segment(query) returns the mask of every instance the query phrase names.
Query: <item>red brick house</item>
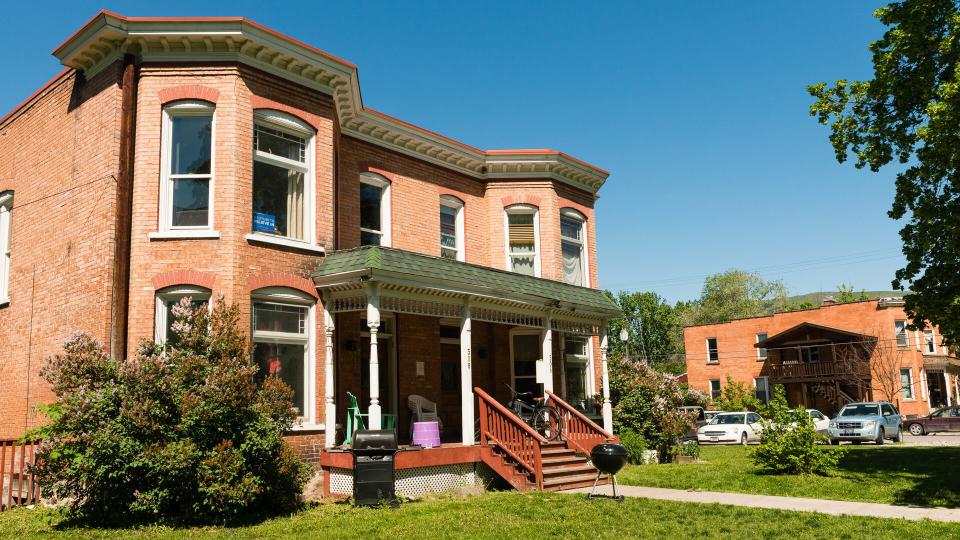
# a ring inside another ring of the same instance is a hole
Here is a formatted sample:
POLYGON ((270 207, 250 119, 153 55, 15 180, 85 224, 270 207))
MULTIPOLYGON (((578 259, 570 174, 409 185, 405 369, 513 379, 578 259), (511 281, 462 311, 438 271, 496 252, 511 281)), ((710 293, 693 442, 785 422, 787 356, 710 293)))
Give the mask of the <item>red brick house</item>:
MULTIPOLYGON (((289 438, 308 459, 349 480, 342 454, 329 452, 340 440, 348 391, 358 396, 373 428, 381 424, 381 414, 396 414, 400 440, 409 438, 407 397, 415 393, 439 404, 445 439, 458 442, 455 450, 409 453, 397 466, 462 467, 457 474, 473 474, 479 461, 499 472, 491 423, 498 412, 490 402, 509 399, 506 383, 522 389, 541 383, 561 403, 572 405, 566 416, 585 441, 609 436, 611 421, 605 367, 606 321, 618 311, 598 290, 594 204, 608 172, 554 150, 481 150, 372 110, 363 104, 355 65, 243 18, 134 18, 101 11, 53 52, 66 69, 0 121, 0 437, 15 437, 36 424, 35 406, 53 399, 38 373, 45 357, 58 351, 63 337, 82 329, 102 340, 114 356, 123 358, 143 339, 167 340, 171 304, 188 295, 198 302, 219 296, 240 305, 261 367, 277 372, 293 387, 302 425, 289 438), (592 396, 605 396, 598 411, 592 396)), ((509 480, 519 487, 550 487, 538 452, 523 452, 530 471, 509 480)), ((535 447, 517 430, 501 446, 535 447)))
POLYGON ((691 386, 712 396, 718 396, 728 376, 754 389, 761 400, 768 401, 774 385, 783 384, 791 406, 802 404, 831 415, 848 402, 866 400, 888 400, 895 402, 902 414, 912 416, 928 414, 932 409, 960 401, 958 378, 960 362, 943 343, 936 327, 914 332, 905 328, 908 322, 901 297, 837 304, 827 301, 821 307, 713 324, 685 327, 684 332, 688 381, 691 386))

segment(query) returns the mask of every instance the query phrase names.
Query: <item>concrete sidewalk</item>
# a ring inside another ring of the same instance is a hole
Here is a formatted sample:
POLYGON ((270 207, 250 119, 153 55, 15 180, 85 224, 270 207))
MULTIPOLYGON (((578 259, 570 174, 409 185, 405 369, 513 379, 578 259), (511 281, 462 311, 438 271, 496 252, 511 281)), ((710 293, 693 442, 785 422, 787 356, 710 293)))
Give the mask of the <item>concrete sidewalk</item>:
MULTIPOLYGON (((618 495, 653 499, 700 503, 714 503, 737 506, 795 511, 816 512, 825 514, 920 520, 927 519, 944 522, 960 522, 960 509, 910 507, 871 503, 762 495, 722 492, 697 491, 621 485, 617 489, 618 495)), ((597 486, 596 494, 612 495, 612 485, 597 486)), ((590 492, 590 488, 580 488, 561 492, 586 494, 590 492)))

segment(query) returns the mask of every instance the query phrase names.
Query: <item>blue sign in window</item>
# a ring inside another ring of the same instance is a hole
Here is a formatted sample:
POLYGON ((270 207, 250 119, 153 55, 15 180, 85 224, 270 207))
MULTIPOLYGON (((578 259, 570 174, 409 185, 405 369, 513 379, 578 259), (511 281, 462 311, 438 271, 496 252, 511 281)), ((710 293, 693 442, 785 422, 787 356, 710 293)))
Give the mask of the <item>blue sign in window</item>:
POLYGON ((261 231, 273 233, 276 232, 276 217, 271 214, 262 213, 258 212, 254 212, 253 217, 253 227, 254 231, 261 231))

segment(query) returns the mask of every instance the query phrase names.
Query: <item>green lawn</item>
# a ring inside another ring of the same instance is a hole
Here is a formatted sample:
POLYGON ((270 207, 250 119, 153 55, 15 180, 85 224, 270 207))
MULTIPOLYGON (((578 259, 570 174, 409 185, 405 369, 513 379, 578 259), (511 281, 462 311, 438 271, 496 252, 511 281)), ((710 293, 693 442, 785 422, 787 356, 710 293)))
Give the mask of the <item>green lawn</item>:
POLYGON ((656 487, 721 491, 859 501, 906 505, 960 507, 960 448, 942 447, 911 447, 887 445, 881 447, 844 445, 848 451, 835 471, 827 476, 785 476, 765 474, 754 466, 749 456, 753 448, 737 446, 703 446, 701 459, 707 463, 631 466, 617 475, 620 483, 656 487))
POLYGON ((238 529, 208 528, 176 529, 158 527, 134 529, 82 529, 62 526, 54 511, 16 510, 0 514, 0 537, 21 540, 32 538, 157 538, 165 539, 210 538, 622 538, 805 538, 857 538, 884 539, 960 537, 960 524, 826 516, 818 514, 634 499, 621 504, 608 500, 587 501, 580 495, 536 494, 501 492, 459 499, 447 498, 404 504, 398 509, 356 509, 344 504, 323 505, 297 514, 238 529))

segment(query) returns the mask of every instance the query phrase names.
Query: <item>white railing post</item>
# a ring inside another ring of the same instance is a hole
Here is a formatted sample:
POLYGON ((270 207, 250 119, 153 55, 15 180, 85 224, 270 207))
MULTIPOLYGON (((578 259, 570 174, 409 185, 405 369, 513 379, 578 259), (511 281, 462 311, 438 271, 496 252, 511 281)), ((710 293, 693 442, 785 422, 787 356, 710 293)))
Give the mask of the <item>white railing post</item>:
POLYGON ((370 335, 369 368, 369 385, 370 401, 368 412, 369 429, 380 430, 382 426, 382 410, 379 399, 379 367, 377 335, 381 321, 379 308, 380 304, 379 286, 375 283, 368 283, 367 292, 367 323, 370 335))
POLYGON ((544 326, 541 332, 541 361, 536 372, 538 383, 543 383, 545 391, 553 392, 554 388, 553 365, 553 359, 552 354, 553 350, 552 339, 552 323, 549 315, 544 318, 544 326))
POLYGON ((461 386, 461 421, 462 443, 468 446, 475 444, 474 433, 474 401, 472 379, 472 360, 471 356, 472 342, 471 332, 472 326, 470 301, 468 297, 464 303, 463 314, 460 331, 460 364, 461 386))
POLYGON ((325 408, 324 419, 325 431, 325 445, 328 449, 336 445, 336 409, 334 391, 335 370, 334 347, 333 339, 335 327, 334 316, 330 309, 330 299, 328 294, 322 298, 324 313, 325 343, 325 408))
POLYGON ((600 343, 602 370, 602 396, 603 400, 602 409, 603 429, 609 433, 613 433, 612 422, 612 407, 610 399, 608 363, 607 357, 608 343, 608 338, 606 328, 601 332, 600 343))

